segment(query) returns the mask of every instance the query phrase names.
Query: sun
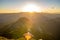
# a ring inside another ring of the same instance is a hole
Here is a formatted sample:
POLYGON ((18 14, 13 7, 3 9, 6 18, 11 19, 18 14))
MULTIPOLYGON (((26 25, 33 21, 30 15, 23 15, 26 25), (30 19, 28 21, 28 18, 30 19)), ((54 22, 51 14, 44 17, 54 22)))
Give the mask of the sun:
POLYGON ((41 8, 35 4, 28 4, 26 5, 22 8, 22 12, 41 12, 41 8))

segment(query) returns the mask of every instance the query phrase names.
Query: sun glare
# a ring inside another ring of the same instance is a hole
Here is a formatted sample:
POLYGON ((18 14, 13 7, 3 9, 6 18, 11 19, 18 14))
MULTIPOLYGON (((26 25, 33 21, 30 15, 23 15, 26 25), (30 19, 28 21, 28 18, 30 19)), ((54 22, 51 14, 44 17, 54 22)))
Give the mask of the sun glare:
POLYGON ((38 6, 34 4, 29 4, 25 5, 22 9, 22 12, 41 12, 41 8, 38 6))

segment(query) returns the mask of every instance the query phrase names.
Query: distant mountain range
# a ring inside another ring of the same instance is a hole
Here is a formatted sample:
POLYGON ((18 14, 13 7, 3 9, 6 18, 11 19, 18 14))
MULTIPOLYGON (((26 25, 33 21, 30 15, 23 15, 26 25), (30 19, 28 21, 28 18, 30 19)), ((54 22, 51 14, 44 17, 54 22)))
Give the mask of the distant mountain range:
POLYGON ((30 32, 34 35, 34 38, 38 39, 43 38, 45 40, 58 40, 60 33, 59 29, 60 31, 59 27, 60 29, 60 14, 57 13, 57 14, 43 13, 34 13, 31 17, 28 15, 26 14, 30 14, 28 12, 24 13, 24 12, 20 13, 16 13, 4 14, 0 14, 0 35, 8 38, 18 38, 23 36, 23 34, 27 32, 27 28, 25 27, 30 23, 25 23, 30 21, 33 22, 29 24, 33 24, 30 26, 32 27, 30 32), (27 24, 27 25, 26 26, 26 24, 27 24), (3 29, 3 30, 2 31, 2 29, 3 29), (8 35, 9 35, 9 36, 8 37, 8 35))

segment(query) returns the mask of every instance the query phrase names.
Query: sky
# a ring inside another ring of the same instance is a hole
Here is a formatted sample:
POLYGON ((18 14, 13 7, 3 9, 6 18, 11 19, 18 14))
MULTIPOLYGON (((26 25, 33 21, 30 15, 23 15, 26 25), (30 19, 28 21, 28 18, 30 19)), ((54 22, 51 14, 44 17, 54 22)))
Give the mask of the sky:
POLYGON ((15 12, 21 12, 21 8, 27 3, 35 3, 41 8, 42 12, 51 12, 55 13, 56 12, 60 13, 60 0, 0 0, 0 13, 8 13, 12 12, 10 13, 15 12))

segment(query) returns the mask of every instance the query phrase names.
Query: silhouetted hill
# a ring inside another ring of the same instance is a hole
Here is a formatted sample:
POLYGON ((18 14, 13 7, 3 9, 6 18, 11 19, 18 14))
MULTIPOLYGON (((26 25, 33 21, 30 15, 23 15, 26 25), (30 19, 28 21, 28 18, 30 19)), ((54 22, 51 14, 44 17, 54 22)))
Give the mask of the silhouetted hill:
POLYGON ((32 33, 35 34, 35 36, 36 38, 41 38, 45 40, 57 40, 60 34, 59 33, 60 33, 60 31, 59 31, 60 29, 59 29, 60 28, 60 14, 36 14, 35 16, 36 16, 35 19, 34 19, 35 21, 34 22, 32 30, 35 31, 32 33), (42 35, 43 35, 43 38, 42 35), (40 34, 39 33, 40 33, 40 34), (39 34, 39 35, 38 35, 39 34))

